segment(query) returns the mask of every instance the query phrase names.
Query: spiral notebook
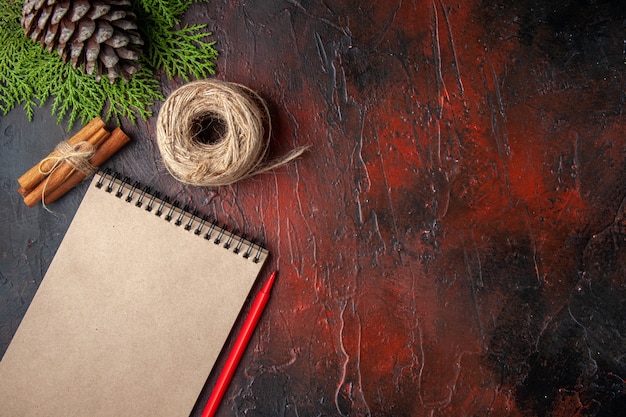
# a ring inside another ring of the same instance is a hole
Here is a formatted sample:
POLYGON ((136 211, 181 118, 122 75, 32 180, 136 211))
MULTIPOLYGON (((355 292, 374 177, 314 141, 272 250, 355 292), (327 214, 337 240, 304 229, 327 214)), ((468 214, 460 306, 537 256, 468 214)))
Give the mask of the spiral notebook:
POLYGON ((0 364, 0 416, 20 417, 121 416, 147 416, 188 417, 268 255, 267 250, 183 208, 145 187, 108 172, 96 174, 26 314, 0 364))

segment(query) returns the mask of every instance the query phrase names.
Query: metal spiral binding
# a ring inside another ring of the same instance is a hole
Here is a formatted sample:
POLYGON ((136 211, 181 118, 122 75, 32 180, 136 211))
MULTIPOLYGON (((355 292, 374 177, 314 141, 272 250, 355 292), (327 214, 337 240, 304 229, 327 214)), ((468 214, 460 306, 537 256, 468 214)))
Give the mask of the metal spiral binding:
POLYGON ((148 212, 152 212, 156 205, 155 215, 183 229, 207 240, 246 259, 251 259, 255 264, 268 255, 267 249, 242 235, 228 230, 223 226, 211 220, 205 215, 200 216, 197 210, 193 210, 186 204, 182 209, 178 201, 170 202, 169 197, 164 196, 147 186, 143 186, 137 181, 131 183, 130 177, 122 176, 108 168, 103 172, 101 170, 95 186, 121 199, 125 196, 124 201, 130 203, 135 199, 135 206, 148 212))
POLYGON ((142 207, 143 201, 143 200, 145 197, 145 195, 150 193, 150 189, 148 186, 144 186, 135 204, 136 207, 142 207))

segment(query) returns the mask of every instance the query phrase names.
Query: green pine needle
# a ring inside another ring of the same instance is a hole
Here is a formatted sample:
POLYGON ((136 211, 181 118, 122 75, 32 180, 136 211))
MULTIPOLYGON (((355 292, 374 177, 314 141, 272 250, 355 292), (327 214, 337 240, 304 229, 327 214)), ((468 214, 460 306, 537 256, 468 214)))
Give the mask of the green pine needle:
MULTIPOLYGON (((214 48, 214 42, 205 43, 206 33, 202 32, 206 25, 196 25, 192 26, 186 26, 179 30, 167 30, 163 28, 156 33, 150 33, 152 42, 149 54, 147 58, 150 66, 164 69, 169 77, 181 76, 185 81, 189 81, 188 74, 198 78, 203 78, 202 74, 214 72, 214 61, 217 57, 217 53, 214 48)), ((154 26, 152 30, 158 28, 154 26)))
POLYGON ((111 85, 106 77, 99 81, 63 62, 55 52, 50 53, 26 37, 20 25, 23 0, 0 0, 0 63, 0 113, 5 115, 18 105, 22 106, 30 121, 36 108, 48 101, 52 99, 52 112, 57 118, 58 124, 67 116, 69 131, 77 120, 84 125, 96 116, 119 121, 122 117, 136 123, 138 118, 145 120, 152 114, 151 107, 156 101, 164 99, 160 84, 154 75, 155 71, 164 71, 169 78, 180 77, 188 82, 191 76, 199 80, 215 73, 215 61, 218 55, 213 43, 206 39, 212 34, 206 31, 206 25, 199 25, 179 27, 181 16, 195 0, 135 0, 139 23, 146 46, 142 60, 142 69, 127 82, 119 79, 111 85))
POLYGON ((168 2, 165 2, 161 0, 141 0, 142 8, 145 13, 146 17, 154 16, 154 17, 158 16, 158 19, 149 19, 152 20, 158 20, 167 27, 173 27, 180 23, 180 16, 190 7, 194 0, 172 0, 168 2))

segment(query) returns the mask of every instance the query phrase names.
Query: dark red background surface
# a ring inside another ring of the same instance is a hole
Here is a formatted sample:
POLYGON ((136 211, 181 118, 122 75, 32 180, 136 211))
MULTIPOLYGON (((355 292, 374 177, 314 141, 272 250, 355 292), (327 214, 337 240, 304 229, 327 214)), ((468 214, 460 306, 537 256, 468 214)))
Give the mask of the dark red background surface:
MULTIPOLYGON (((273 295, 218 415, 227 416, 621 416, 626 410, 626 130, 624 125, 626 8, 621 1, 359 1, 277 1, 249 2, 214 0, 193 6, 185 21, 209 23, 220 52, 217 77, 249 85, 269 102, 273 119, 272 155, 279 156, 296 146, 310 145, 310 151, 295 164, 235 185, 214 190, 182 186, 165 173, 154 142, 154 118, 134 126, 123 124, 135 140, 107 165, 176 197, 238 230, 265 241, 272 255, 263 277, 276 267, 280 272, 273 295)), ((0 120, 2 140, 0 254, 0 347, 5 351, 84 192, 80 187, 47 211, 22 207, 14 181, 66 135, 44 108, 28 123, 18 109, 0 120)), ((197 416, 217 375, 212 375, 195 411, 197 416)), ((167 94, 183 83, 162 79, 167 94)))

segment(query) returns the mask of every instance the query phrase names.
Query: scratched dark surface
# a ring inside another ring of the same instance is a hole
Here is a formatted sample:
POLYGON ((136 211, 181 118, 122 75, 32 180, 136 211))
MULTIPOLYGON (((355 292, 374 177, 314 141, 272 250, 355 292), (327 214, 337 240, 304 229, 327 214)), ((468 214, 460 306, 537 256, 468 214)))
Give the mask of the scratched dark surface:
MULTIPOLYGON (((153 138, 155 119, 124 127, 135 141, 106 164, 266 242, 272 256, 264 277, 274 268, 281 270, 273 296, 223 402, 219 416, 624 416, 626 408, 626 130, 623 116, 626 86, 626 8, 621 1, 456 1, 277 1, 251 2, 216 0, 193 7, 185 21, 209 23, 220 52, 217 77, 249 85, 270 102, 273 123, 272 154, 278 156, 295 146, 310 145, 310 151, 295 164, 232 186, 215 189, 186 187, 172 179, 163 168, 153 138)), ((29 123, 19 108, 0 120, 0 355, 5 351, 42 278, 81 199, 85 184, 49 208, 54 212, 22 205, 14 179, 48 153, 59 140, 69 136, 44 106, 29 123)), ((197 417, 217 376, 212 374, 193 414, 197 417)), ((181 84, 163 81, 166 94, 181 84)))

